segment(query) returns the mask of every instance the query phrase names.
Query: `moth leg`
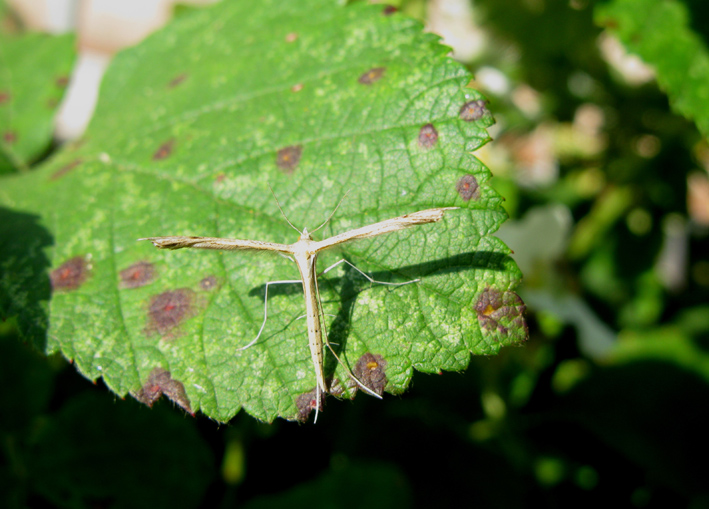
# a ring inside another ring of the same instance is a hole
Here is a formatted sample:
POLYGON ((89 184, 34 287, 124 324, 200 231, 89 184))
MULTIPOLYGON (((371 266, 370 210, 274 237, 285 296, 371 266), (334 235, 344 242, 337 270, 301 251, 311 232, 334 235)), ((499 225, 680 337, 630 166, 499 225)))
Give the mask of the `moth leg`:
POLYGON ((288 284, 301 283, 302 285, 302 280, 282 280, 280 281, 270 281, 265 284, 264 311, 264 318, 262 324, 256 337, 250 342, 246 345, 237 349, 237 351, 242 351, 247 349, 255 344, 259 338, 263 331, 267 320, 267 303, 268 289, 270 285, 281 284, 288 284))
POLYGON ((321 274, 322 275, 333 269, 343 263, 345 263, 355 270, 372 283, 374 283, 392 286, 400 286, 418 282, 422 281, 420 279, 416 279, 409 281, 400 283, 396 283, 386 282, 375 280, 346 259, 342 259, 337 262, 324 270, 321 274))
MULTIPOLYGON (((339 357, 332 347, 332 343, 330 343, 326 333, 324 336, 324 342, 327 347, 340 365, 342 365, 350 378, 363 390, 369 394, 379 399, 383 399, 380 395, 374 392, 360 381, 356 377, 345 363, 339 357)), ((346 259, 342 259, 324 270, 321 274, 322 275, 333 269, 343 263, 347 264, 372 283, 382 284, 390 286, 400 286, 418 282, 420 282, 420 279, 415 279, 410 281, 399 283, 395 283, 379 281, 374 279, 347 260, 346 259)))
POLYGON ((354 375, 350 369, 340 358, 337 354, 332 347, 333 342, 331 344, 325 335, 324 342, 327 347, 335 358, 338 363, 343 367, 350 378, 363 390, 367 393, 379 399, 383 399, 381 395, 378 394, 365 385, 354 375))

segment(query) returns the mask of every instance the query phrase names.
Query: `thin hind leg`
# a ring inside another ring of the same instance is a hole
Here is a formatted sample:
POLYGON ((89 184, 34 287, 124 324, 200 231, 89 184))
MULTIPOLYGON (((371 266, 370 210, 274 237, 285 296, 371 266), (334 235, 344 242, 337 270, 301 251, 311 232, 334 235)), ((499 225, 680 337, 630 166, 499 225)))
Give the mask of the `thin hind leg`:
POLYGON ((258 340, 264 329, 267 319, 267 303, 268 289, 270 285, 281 284, 288 284, 301 283, 302 285, 302 280, 282 280, 280 281, 272 281, 265 284, 264 311, 264 318, 262 324, 256 337, 250 342, 246 345, 237 349, 237 351, 242 351, 247 349, 255 344, 258 340))
MULTIPOLYGON (((349 377, 363 390, 369 394, 382 400, 381 396, 362 383, 352 372, 349 368, 340 358, 334 350, 331 343, 329 341, 327 334, 324 334, 324 342, 337 361, 346 371, 349 377)), ((415 279, 410 281, 399 283, 384 282, 376 280, 358 268, 346 259, 342 259, 324 270, 321 275, 326 273, 343 263, 345 263, 355 270, 369 281, 373 283, 381 284, 391 286, 401 286, 417 282, 420 282, 420 279, 415 279)))
POLYGON ((358 268, 352 263, 345 259, 340 260, 324 270, 321 274, 322 275, 333 269, 343 263, 345 263, 355 270, 364 277, 372 283, 381 284, 391 286, 400 286, 409 284, 417 282, 420 282, 420 279, 416 279, 409 281, 399 283, 395 283, 380 281, 374 279, 370 276, 358 268))

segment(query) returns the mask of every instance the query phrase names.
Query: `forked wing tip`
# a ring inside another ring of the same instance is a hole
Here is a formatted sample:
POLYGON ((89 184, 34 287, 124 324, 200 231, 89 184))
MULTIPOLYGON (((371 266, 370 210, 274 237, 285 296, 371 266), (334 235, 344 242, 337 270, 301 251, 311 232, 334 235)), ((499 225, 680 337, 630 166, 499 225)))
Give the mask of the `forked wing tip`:
POLYGON ((162 237, 150 237, 146 238, 140 238, 136 240, 139 241, 149 241, 156 247, 161 248, 166 247, 160 242, 161 238, 162 237))

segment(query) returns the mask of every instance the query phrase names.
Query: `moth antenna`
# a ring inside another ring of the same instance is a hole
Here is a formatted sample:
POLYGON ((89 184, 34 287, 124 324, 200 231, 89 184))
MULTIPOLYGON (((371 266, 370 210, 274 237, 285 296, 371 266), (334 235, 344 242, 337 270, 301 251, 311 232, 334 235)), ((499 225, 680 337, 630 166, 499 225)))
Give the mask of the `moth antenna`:
POLYGON ((299 233, 302 234, 303 232, 293 225, 287 217, 282 208, 275 194, 275 193, 271 187, 270 184, 267 184, 273 196, 282 215, 288 224, 295 230, 299 233))
POLYGON ((327 224, 334 215, 344 200, 348 195, 350 191, 351 190, 347 190, 340 200, 335 208, 324 222, 314 230, 310 233, 312 233, 316 232, 327 224))

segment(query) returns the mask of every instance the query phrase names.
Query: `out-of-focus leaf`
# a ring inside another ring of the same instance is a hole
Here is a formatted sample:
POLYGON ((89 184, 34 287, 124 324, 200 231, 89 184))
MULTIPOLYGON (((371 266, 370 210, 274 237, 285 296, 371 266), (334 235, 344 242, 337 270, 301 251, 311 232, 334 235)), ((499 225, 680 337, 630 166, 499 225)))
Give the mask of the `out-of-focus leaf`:
POLYGON ((360 462, 351 464, 340 465, 311 482, 303 483, 292 489, 283 493, 255 498, 244 507, 251 509, 279 507, 302 508, 311 507, 315 504, 320 507, 359 508, 364 503, 370 509, 397 507, 404 508, 412 506, 410 487, 403 473, 392 465, 368 462, 360 462))
POLYGON ((695 122, 700 131, 705 137, 709 137, 709 52, 701 36, 691 29, 688 8, 681 2, 674 0, 613 0, 596 7, 596 21, 618 36, 631 52, 636 53, 656 70, 658 82, 668 95, 673 108, 681 114, 695 122))
POLYGON ((73 35, 52 36, 38 33, 30 33, 16 38, 0 34, 0 174, 24 169, 47 150, 52 140, 54 116, 67 85, 75 54, 73 35))
POLYGON ((624 331, 620 335, 612 356, 612 362, 619 364, 625 364, 642 360, 652 360, 670 362, 688 371, 692 371, 709 383, 709 355, 706 350, 706 346, 702 344, 709 332, 709 325, 706 318, 709 314, 709 310, 705 305, 684 312, 676 322, 657 328, 640 332, 624 331))
MULTIPOLYGON (((343 256, 380 281, 422 281, 397 288, 370 284, 356 272, 342 267, 321 277, 319 283, 329 337, 352 370, 384 391, 401 393, 416 369, 427 372, 465 369, 472 354, 491 354, 527 338, 523 303, 513 291, 521 276, 506 247, 491 235, 506 217, 499 196, 488 185, 489 171, 469 153, 490 140, 485 128, 493 122, 479 93, 466 87, 472 77, 416 22, 380 6, 357 4, 345 7, 328 0, 301 2, 222 3, 184 16, 143 43, 117 56, 105 77, 99 104, 83 144, 65 150, 37 172, 3 181, 0 204, 37 215, 55 240, 49 255, 53 290, 48 315, 47 351, 61 351, 90 379, 101 377, 120 396, 129 392, 149 405, 164 394, 191 413, 197 410, 225 422, 242 407, 261 420, 307 416, 315 378, 308 348, 301 286, 281 285, 270 287, 268 320, 258 343, 243 352, 236 349, 256 337, 263 319, 265 282, 297 278, 296 265, 280 257, 251 252, 159 251, 138 237, 169 235, 216 236, 289 243, 299 236, 285 223, 267 186, 271 185, 290 220, 300 228, 320 224, 342 203, 319 235, 325 237, 396 216, 433 207, 456 206, 441 222, 345 245, 339 252, 322 254, 321 269, 343 256)), ((354 395, 346 372, 329 354, 324 367, 335 393, 354 395)), ((12 278, 4 286, 10 303, 22 296, 12 278)), ((20 233, 16 243, 31 241, 20 233)), ((14 254, 7 263, 21 265, 14 254)), ((38 278, 29 288, 42 288, 38 278)))

